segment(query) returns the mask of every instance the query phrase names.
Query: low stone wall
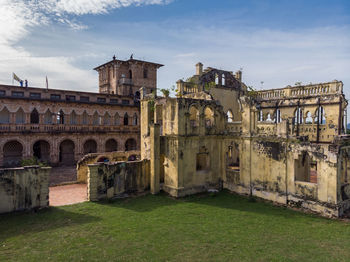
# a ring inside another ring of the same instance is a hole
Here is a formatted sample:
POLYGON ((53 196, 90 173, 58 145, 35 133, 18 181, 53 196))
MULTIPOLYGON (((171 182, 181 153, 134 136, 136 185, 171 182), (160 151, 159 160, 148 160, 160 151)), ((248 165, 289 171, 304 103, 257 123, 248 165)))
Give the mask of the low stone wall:
POLYGON ((141 160, 143 161, 119 162, 113 164, 109 163, 99 163, 86 165, 88 166, 88 201, 97 201, 101 199, 112 198, 124 193, 139 192, 143 192, 149 189, 150 185, 150 160, 141 160))
POLYGON ((77 166, 77 181, 81 183, 87 183, 88 167, 89 164, 91 164, 95 163, 99 161, 103 161, 103 159, 108 159, 109 163, 113 162, 122 161, 128 161, 129 157, 134 156, 136 156, 136 160, 140 160, 140 151, 136 150, 132 151, 120 151, 101 153, 92 153, 85 155, 82 159, 78 161, 77 166))
POLYGON ((47 167, 32 166, 30 167, 13 168, 5 169, 0 169, 0 213, 4 213, 16 211, 27 210, 37 208, 47 207, 49 204, 49 176, 51 168, 47 167))

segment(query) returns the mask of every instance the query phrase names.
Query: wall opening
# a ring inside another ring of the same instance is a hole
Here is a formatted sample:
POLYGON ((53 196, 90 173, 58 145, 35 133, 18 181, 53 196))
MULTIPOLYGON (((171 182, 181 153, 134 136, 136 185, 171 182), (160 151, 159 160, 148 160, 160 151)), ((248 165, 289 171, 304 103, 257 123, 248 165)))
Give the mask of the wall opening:
POLYGON ((84 144, 83 148, 84 152, 84 155, 91 153, 96 153, 97 151, 97 144, 95 140, 91 139, 87 140, 84 144))
POLYGON ((301 181, 306 182, 317 183, 317 162, 312 160, 309 155, 307 151, 303 151, 298 157, 298 159, 295 159, 294 167, 295 173, 295 181, 301 181))
POLYGON ((226 154, 227 156, 227 160, 226 162, 227 168, 232 169, 239 170, 240 165, 239 150, 239 145, 235 143, 230 143, 232 144, 228 146, 228 150, 226 154))
POLYGON ((127 140, 126 139, 125 146, 125 151, 129 151, 136 150, 136 140, 131 138, 127 140))
POLYGON ((196 156, 196 170, 199 171, 210 170, 210 159, 209 154, 206 148, 202 146, 199 152, 196 156))
POLYGON ((33 156, 37 158, 38 160, 46 162, 50 162, 50 146, 48 142, 43 140, 38 140, 40 141, 35 142, 33 146, 33 156))
POLYGON ((114 139, 108 139, 106 142, 105 147, 105 151, 108 152, 118 151, 118 144, 116 140, 114 139))
POLYGON ((22 144, 17 141, 13 140, 15 141, 10 141, 5 144, 3 148, 3 160, 4 166, 9 167, 19 166, 22 159, 23 153, 23 148, 22 144))
POLYGON ((75 146, 74 142, 68 139, 63 141, 62 141, 59 148, 59 162, 63 165, 73 165, 75 162, 75 146))
POLYGON ((210 107, 206 107, 204 111, 205 125, 208 129, 208 127, 212 127, 214 124, 214 115, 213 111, 210 107))
POLYGON ((194 106, 191 106, 189 111, 190 115, 190 123, 191 127, 198 127, 199 125, 199 113, 198 109, 194 106))

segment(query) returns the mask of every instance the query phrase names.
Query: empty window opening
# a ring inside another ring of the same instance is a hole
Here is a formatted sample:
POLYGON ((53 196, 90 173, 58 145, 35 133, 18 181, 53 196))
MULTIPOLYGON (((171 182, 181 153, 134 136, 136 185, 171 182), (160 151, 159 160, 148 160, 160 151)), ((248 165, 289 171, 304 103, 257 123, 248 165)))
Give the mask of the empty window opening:
POLYGON ((240 163, 239 154, 239 145, 235 143, 229 145, 227 153, 227 167, 231 169, 239 170, 240 163))
POLYGON ((197 171, 210 170, 210 161, 209 154, 206 148, 204 147, 202 147, 199 152, 196 156, 196 169, 197 171))
POLYGON ((219 78, 217 74, 215 74, 215 84, 218 85, 219 83, 219 78))
POLYGON ((222 74, 222 84, 224 87, 226 83, 225 78, 225 74, 222 74))
POLYGON ((44 115, 44 124, 52 124, 52 114, 50 110, 47 110, 45 114, 44 115))
POLYGON ((25 114, 22 108, 20 108, 16 113, 16 124, 24 124, 25 122, 25 114))
POLYGON ((40 140, 36 142, 35 142, 33 146, 33 156, 39 160, 43 162, 49 162, 50 160, 50 146, 48 142, 44 140, 40 140))
POLYGON ((190 109, 190 123, 191 127, 198 127, 199 125, 199 112, 197 108, 193 106, 191 106, 190 109))
POLYGON ((36 109, 35 107, 31 113, 30 118, 30 123, 33 124, 39 124, 39 114, 37 110, 36 109))
POLYGON ((295 170, 295 180, 298 181, 308 182, 317 183, 317 162, 313 161, 312 160, 309 155, 308 152, 305 151, 297 157, 299 158, 295 160, 294 168, 295 170))
POLYGON ((128 125, 129 123, 129 118, 127 113, 126 112, 124 116, 123 123, 124 125, 128 125))
POLYGON ((95 153, 97 152, 97 144, 95 140, 91 139, 87 140, 84 144, 83 148, 84 152, 84 154, 95 153))
POLYGON ((233 121, 233 115, 231 110, 228 110, 227 113, 227 122, 232 123, 233 121))
POLYGON ((64 112, 61 110, 60 110, 57 115, 57 123, 60 124, 64 124, 65 122, 64 116, 64 112))
POLYGON ((305 124, 312 124, 313 122, 313 120, 311 112, 307 112, 305 120, 305 124))
POLYGON ((212 127, 214 124, 214 114, 212 109, 208 107, 206 107, 204 111, 205 125, 207 127, 212 127))

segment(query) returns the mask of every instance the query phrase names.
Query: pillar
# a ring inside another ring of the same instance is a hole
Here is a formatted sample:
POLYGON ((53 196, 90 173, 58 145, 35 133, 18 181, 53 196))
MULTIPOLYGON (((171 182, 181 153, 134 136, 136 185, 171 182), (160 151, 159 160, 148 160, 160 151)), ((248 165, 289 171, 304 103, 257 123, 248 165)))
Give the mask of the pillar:
POLYGON ((160 125, 158 124, 151 124, 150 131, 150 139, 151 145, 150 160, 151 170, 150 175, 151 177, 150 182, 151 194, 155 194, 159 193, 160 189, 160 125))

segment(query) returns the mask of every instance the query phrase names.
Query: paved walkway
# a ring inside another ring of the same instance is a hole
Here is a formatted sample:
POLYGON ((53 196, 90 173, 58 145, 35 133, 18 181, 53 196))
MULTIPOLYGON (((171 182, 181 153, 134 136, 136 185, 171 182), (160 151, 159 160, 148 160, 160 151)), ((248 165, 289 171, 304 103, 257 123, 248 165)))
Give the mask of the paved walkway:
POLYGON ((49 200, 50 206, 58 206, 69 205, 83 202, 87 201, 87 184, 70 184, 72 185, 67 185, 51 187, 49 189, 49 200))

